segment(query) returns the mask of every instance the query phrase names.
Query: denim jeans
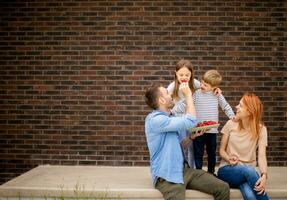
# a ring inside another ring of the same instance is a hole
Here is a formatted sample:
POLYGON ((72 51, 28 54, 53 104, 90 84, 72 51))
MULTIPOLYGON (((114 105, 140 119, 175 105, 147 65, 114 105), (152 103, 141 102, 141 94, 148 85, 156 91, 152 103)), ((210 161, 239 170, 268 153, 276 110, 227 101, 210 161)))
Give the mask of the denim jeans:
POLYGON ((257 192, 253 189, 255 184, 260 177, 254 167, 246 165, 238 165, 234 166, 226 165, 227 166, 220 167, 218 171, 218 178, 228 183, 231 188, 239 188, 241 192, 244 199, 245 200, 268 200, 269 198, 267 194, 257 194, 257 192))

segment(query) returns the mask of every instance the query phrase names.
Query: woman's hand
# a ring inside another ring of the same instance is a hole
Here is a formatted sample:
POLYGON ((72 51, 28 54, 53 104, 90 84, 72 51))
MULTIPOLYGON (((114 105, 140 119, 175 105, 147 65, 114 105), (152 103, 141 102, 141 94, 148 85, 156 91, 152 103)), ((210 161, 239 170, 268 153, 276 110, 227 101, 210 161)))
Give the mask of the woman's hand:
POLYGON ((265 188, 266 181, 267 179, 266 175, 264 175, 260 177, 255 184, 254 188, 255 192, 256 190, 258 194, 264 194, 266 193, 265 188))
POLYGON ((230 156, 229 157, 229 164, 233 166, 237 164, 238 164, 239 159, 238 158, 236 155, 232 155, 230 156))

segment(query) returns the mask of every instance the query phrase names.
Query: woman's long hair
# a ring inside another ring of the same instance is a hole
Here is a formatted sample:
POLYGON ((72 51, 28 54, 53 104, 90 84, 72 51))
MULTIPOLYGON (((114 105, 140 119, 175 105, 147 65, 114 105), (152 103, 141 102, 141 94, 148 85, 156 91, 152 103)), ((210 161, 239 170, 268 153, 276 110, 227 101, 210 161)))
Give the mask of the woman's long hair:
MULTIPOLYGON (((178 62, 176 66, 176 70, 175 70, 176 72, 178 71, 182 68, 185 67, 191 72, 191 76, 189 82, 189 86, 193 94, 195 90, 194 85, 194 75, 193 66, 190 61, 183 59, 182 59, 179 61, 178 62)), ((179 86, 180 84, 175 73, 174 77, 174 81, 175 83, 173 92, 172 96, 174 99, 178 99, 179 95, 178 97, 179 86)))
MULTIPOLYGON (((263 105, 261 101, 258 96, 253 93, 245 93, 242 98, 242 101, 248 112, 249 112, 250 128, 251 133, 254 140, 258 139, 261 127, 263 124, 262 119, 263 109, 263 105)), ((243 125, 241 119, 239 122, 239 128, 240 130, 243 129, 243 125)))

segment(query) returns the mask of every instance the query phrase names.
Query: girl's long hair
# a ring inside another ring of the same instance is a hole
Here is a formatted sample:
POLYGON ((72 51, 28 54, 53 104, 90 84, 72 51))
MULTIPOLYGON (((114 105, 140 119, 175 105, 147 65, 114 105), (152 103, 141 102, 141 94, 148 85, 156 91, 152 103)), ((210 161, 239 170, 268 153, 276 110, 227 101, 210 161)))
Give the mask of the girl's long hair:
MULTIPOLYGON (((181 68, 185 67, 191 72, 191 76, 189 82, 189 86, 193 94, 195 90, 194 85, 194 75, 193 66, 190 61, 184 59, 180 59, 182 60, 179 60, 176 66, 176 70, 175 70, 176 72, 181 69, 181 68)), ((177 81, 176 73, 175 73, 174 77, 174 81, 175 83, 173 92, 172 96, 174 99, 178 99, 180 97, 178 96, 179 86, 180 84, 178 80, 177 81)))
MULTIPOLYGON (((242 98, 242 101, 248 112, 249 112, 250 128, 251 133, 254 140, 258 139, 258 138, 260 131, 261 128, 263 124, 262 118, 263 110, 263 105, 258 96, 253 93, 245 93, 242 98)), ((239 122, 239 128, 240 130, 243 129, 243 125, 241 119, 239 122)))

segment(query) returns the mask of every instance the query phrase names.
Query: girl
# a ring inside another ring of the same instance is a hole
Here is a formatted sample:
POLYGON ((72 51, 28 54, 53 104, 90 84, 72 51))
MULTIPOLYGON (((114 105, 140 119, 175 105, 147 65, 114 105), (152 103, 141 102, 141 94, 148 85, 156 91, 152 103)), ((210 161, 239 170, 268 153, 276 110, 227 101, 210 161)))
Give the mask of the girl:
POLYGON ((174 81, 168 85, 167 89, 168 91, 172 96, 175 106, 171 111, 172 115, 179 116, 185 113, 185 109, 184 96, 179 89, 181 83, 188 83, 190 88, 193 94, 195 90, 200 88, 200 82, 194 78, 193 66, 192 66, 191 62, 187 60, 182 59, 177 63, 174 77, 174 81))
POLYGON ((220 154, 222 158, 218 172, 218 177, 224 181, 229 183, 230 187, 237 188, 241 190, 244 200, 255 200, 262 199, 267 200, 269 199, 265 191, 265 186, 267 178, 267 161, 266 157, 267 135, 267 131, 261 120, 263 110, 263 106, 259 98, 254 93, 247 93, 242 98, 237 108, 236 117, 238 121, 236 122, 229 120, 221 131, 222 133, 222 137, 220 147, 220 154), (255 169, 256 165, 256 151, 258 147, 258 165, 260 173, 260 177, 255 169))

